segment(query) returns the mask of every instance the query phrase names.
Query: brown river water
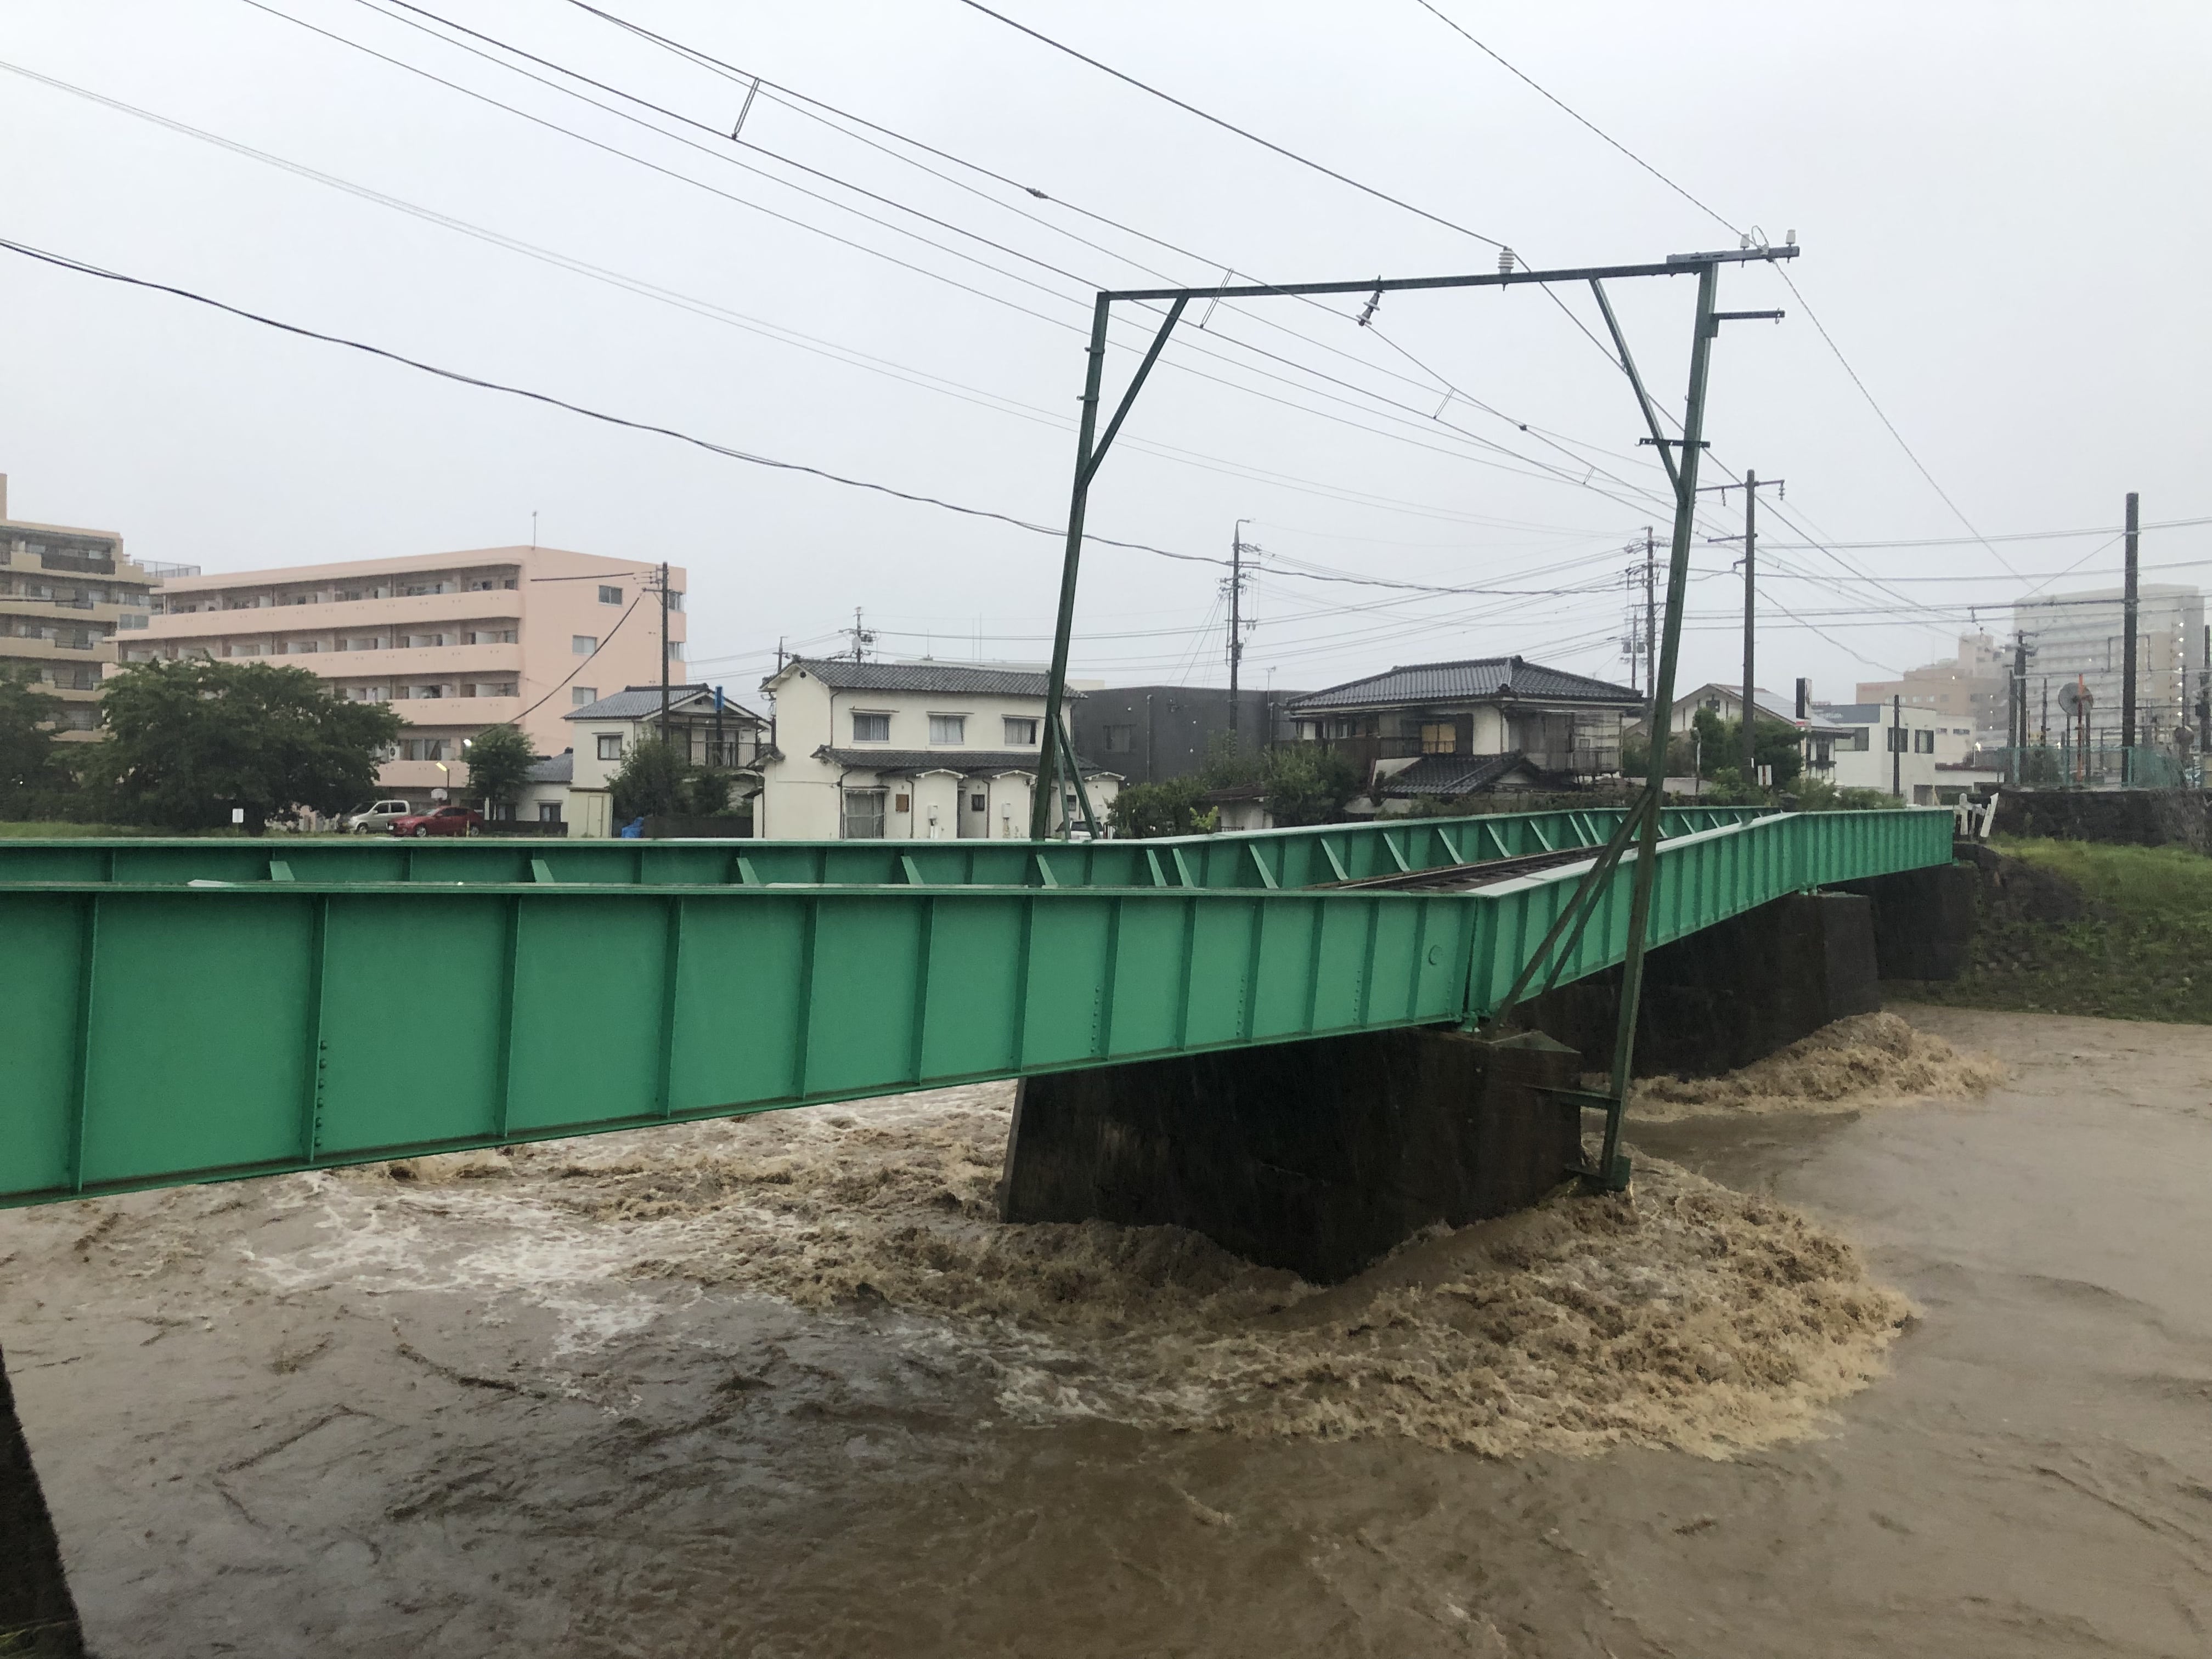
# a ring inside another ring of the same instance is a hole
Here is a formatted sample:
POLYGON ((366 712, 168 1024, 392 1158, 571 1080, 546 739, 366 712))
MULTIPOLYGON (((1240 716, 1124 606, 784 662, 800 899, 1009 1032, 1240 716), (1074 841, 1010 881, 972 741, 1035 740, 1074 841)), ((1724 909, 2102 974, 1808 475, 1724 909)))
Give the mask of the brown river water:
POLYGON ((1720 1085, 1648 1091, 1632 1198, 1577 1200, 1412 1244, 1350 1285, 1320 1291, 1170 1230, 1001 1227, 987 1218, 1008 1091, 991 1087, 380 1168, 62 1205, 0 1216, 0 1336, 95 1651, 126 1655, 1281 1656, 2200 1655, 2212 1645, 2212 1029, 1917 1008, 1851 1030, 1720 1085))

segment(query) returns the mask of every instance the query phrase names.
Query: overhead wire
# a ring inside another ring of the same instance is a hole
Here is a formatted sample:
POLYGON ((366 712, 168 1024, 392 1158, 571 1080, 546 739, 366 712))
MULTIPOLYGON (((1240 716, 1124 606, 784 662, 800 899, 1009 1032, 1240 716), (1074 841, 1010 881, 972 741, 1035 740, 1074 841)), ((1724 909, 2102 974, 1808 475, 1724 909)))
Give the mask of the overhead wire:
MULTIPOLYGON (((798 191, 802 194, 891 230, 896 234, 910 236, 927 246, 977 264, 980 268, 1005 276, 1052 296, 1066 300, 1069 297, 1031 279, 1021 276, 992 263, 945 246, 942 244, 899 226, 892 225, 878 217, 799 185, 793 185, 787 180, 778 179, 772 174, 738 161, 716 148, 711 148, 678 134, 670 133, 652 123, 579 93, 573 88, 561 86, 517 64, 508 63, 465 41, 455 40, 409 18, 398 16, 385 7, 375 3, 371 0, 356 0, 364 9, 408 27, 458 49, 467 52, 482 59, 520 75, 537 83, 575 98, 592 107, 611 114, 681 143, 692 149, 741 167, 744 170, 798 191)), ((1577 481, 1548 464, 1471 432, 1451 422, 1441 420, 1441 410, 1424 420, 1420 410, 1366 387, 1362 387, 1308 365, 1297 363, 1275 353, 1228 335, 1217 337, 1239 348, 1285 366, 1301 374, 1346 389, 1401 411, 1401 416, 1395 423, 1412 426, 1423 430, 1428 430, 1439 426, 1483 448, 1522 462, 1557 477, 1559 481, 1583 488, 1594 488, 1587 478, 1577 481)), ((477 40, 486 41, 518 56, 615 95, 637 103, 641 106, 683 122, 703 131, 711 133, 718 141, 725 140, 719 130, 631 94, 511 45, 496 38, 453 22, 423 8, 409 3, 409 0, 391 0, 392 3, 470 35, 477 40)), ((746 144, 748 148, 801 168, 814 176, 828 179, 876 201, 915 214, 934 225, 965 235, 974 234, 946 221, 902 204, 817 169, 807 167, 756 144, 746 144)), ((1306 395, 1320 397, 1330 402, 1343 403, 1362 413, 1391 421, 1394 417, 1381 410, 1347 402, 1316 388, 1285 380, 1264 369, 1256 369, 1249 365, 1238 365, 1248 373, 1257 373, 1266 378, 1292 386, 1306 395)), ((1026 259, 1054 274, 1079 283, 1088 280, 1078 275, 987 238, 976 237, 992 247, 1017 258, 1026 259)), ((1176 363, 1170 361, 1170 366, 1182 372, 1194 374, 1200 378, 1219 380, 1219 377, 1208 374, 1185 363, 1176 363)), ((1194 345, 1186 340, 1184 349, 1194 350, 1200 355, 1225 362, 1230 361, 1218 353, 1201 345, 1194 345)), ((1219 382, 1249 395, 1268 398, 1270 401, 1283 402, 1255 389, 1231 381, 1219 382)), ((289 15, 276 11, 261 0, 246 0, 246 3, 281 16, 289 15)), ((1636 489, 1638 486, 1609 473, 1605 475, 1625 489, 1636 489)), ((1498 462, 1485 461, 1481 457, 1464 457, 1482 465, 1500 465, 1498 462)), ((429 78, 448 86, 457 85, 432 75, 429 78)), ((1385 436, 1397 436, 1402 441, 1416 441, 1406 438, 1401 434, 1377 434, 1385 436)), ((331 38, 358 46, 359 43, 346 41, 346 37, 332 35, 331 38)), ((1306 410, 1311 414, 1321 415, 1322 418, 1330 418, 1323 411, 1306 410)), ((805 228, 819 228, 805 225, 805 222, 786 220, 805 228)), ((501 108, 513 108, 492 99, 501 108)), ((386 58, 386 61, 397 63, 401 61, 386 58)), ((1609 495, 1609 492, 1601 490, 1596 493, 1609 495)), ((616 150, 616 154, 626 155, 629 153, 616 150)), ((568 128, 556 128, 559 131, 568 131, 568 128)), ((848 242, 848 246, 865 246, 848 242)), ((1073 325, 1064 324, 1062 325, 1073 328, 1073 325)), ((1504 468, 1508 471, 1518 471, 1513 468, 1504 468)), ((1295 403, 1286 406, 1298 407, 1295 403)), ((373 50, 361 46, 365 52, 373 50)), ((381 58, 384 54, 372 53, 381 58)), ((732 198, 741 201, 746 198, 732 198)), ((842 241, 846 239, 832 238, 842 241)), ((717 191, 718 194, 729 194, 717 191)), ((908 265, 909 269, 921 269, 908 265)), ((1357 426, 1358 422, 1346 422, 1357 426)), ((296 22, 299 19, 289 19, 296 22)), ((1372 431, 1372 428, 1363 428, 1372 431)))

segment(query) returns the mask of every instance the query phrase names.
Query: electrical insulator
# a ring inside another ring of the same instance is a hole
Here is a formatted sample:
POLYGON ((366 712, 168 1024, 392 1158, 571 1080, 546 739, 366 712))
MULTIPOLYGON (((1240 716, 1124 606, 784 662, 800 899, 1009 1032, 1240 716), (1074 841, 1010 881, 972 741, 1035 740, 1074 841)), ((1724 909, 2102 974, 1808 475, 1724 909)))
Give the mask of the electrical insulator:
POLYGON ((1500 275, 1510 274, 1515 267, 1516 257, 1513 251, 1509 246, 1500 249, 1498 262, 1498 269, 1500 275))

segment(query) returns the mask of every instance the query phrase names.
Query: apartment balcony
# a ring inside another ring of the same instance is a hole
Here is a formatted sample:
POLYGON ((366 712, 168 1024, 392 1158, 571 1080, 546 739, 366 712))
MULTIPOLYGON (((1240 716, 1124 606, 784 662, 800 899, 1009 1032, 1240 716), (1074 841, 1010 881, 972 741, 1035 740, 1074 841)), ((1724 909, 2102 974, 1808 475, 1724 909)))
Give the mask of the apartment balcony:
POLYGON ((392 701, 388 706, 410 725, 431 728, 463 728, 510 723, 517 720, 527 703, 520 697, 453 696, 433 699, 416 698, 392 701))
POLYGON ((86 599, 57 599, 0 592, 0 614, 77 624, 97 623, 111 628, 118 625, 124 616, 146 617, 149 606, 143 598, 124 603, 100 602, 86 599))
MULTIPOLYGON (((425 631, 450 631, 454 625, 474 621, 497 622, 519 627, 524 610, 520 589, 495 589, 426 595, 212 611, 204 608, 188 613, 173 611, 153 617, 151 630, 162 638, 307 634, 325 630, 345 633, 380 631, 394 627, 425 631)), ((167 604, 204 603, 203 595, 170 588, 166 594, 167 604)))
POLYGON ((113 640, 94 632, 88 643, 81 645, 70 641, 0 633, 0 659, 61 663, 106 662, 116 660, 113 640))
MULTIPOLYGON (((326 678, 380 680, 402 683, 488 678, 520 678, 523 648, 517 643, 356 651, 272 653, 264 647, 258 655, 228 659, 303 668, 326 678)), ((204 650, 220 659, 225 641, 191 636, 163 640, 147 630, 135 630, 122 637, 133 647, 176 645, 183 653, 204 650)))

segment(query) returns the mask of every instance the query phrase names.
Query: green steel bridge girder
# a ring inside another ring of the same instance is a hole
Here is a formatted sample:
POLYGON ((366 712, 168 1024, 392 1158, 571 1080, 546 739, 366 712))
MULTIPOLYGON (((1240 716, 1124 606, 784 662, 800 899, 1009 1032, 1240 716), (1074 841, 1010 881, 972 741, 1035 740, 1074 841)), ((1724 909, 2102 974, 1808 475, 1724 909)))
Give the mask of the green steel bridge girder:
MULTIPOLYGON (((830 842, 391 838, 21 839, 0 841, 0 887, 36 882, 77 885, 287 880, 309 884, 517 884, 664 885, 1133 886, 1196 888, 1304 887, 1603 844, 1626 809, 1611 807, 1282 830, 1244 835, 1084 842, 969 840, 830 842)), ((1677 836, 1750 820, 1763 809, 1675 806, 1662 812, 1662 835, 1677 836)))
MULTIPOLYGON (((322 883, 0 884, 12 988, 0 1002, 0 1203, 16 1204, 574 1134, 1348 1032, 1465 1022, 1491 1010, 1573 891, 1587 860, 1467 891, 1168 887, 322 883)), ((1661 944, 1796 890, 1948 861, 1952 817, 1942 811, 1773 815, 1662 842, 1650 937, 1661 944)), ((1613 874, 1560 978, 1571 980, 1621 959, 1632 859, 1613 874)))

